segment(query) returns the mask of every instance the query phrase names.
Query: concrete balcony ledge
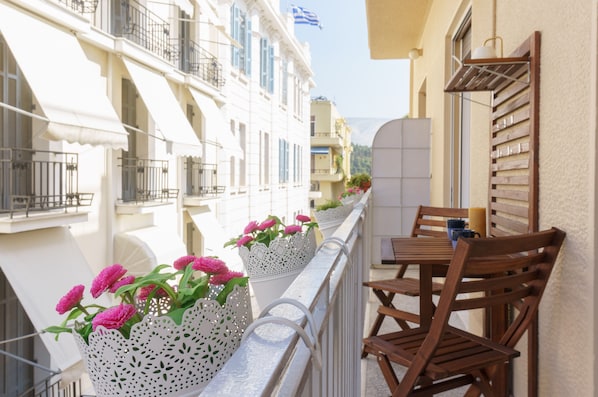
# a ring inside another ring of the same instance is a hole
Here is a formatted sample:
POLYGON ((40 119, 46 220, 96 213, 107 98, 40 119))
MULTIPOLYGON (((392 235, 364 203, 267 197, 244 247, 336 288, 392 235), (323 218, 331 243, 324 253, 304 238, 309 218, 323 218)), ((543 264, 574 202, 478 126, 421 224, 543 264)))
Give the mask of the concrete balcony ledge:
POLYGON ((0 234, 10 234, 55 227, 64 226, 71 224, 84 222, 88 222, 88 212, 66 212, 62 211, 34 212, 30 212, 27 217, 24 213, 14 213, 12 220, 8 214, 4 217, 0 217, 0 234))

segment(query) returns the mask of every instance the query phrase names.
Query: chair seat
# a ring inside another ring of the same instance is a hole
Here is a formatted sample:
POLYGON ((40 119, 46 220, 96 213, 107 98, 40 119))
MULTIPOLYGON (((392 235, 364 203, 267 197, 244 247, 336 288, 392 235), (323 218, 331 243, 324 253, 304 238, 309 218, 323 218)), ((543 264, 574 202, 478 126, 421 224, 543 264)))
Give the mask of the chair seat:
MULTIPOLYGON (((419 279, 413 278, 395 278, 393 279, 389 279, 363 282, 363 285, 374 289, 375 290, 381 290, 392 293, 416 297, 420 295, 420 284, 419 279)), ((432 293, 437 294, 441 292, 443 284, 439 283, 433 283, 432 288, 432 293)))
MULTIPOLYGON (((466 373, 473 368, 478 368, 507 363, 512 359, 520 355, 519 351, 449 326, 430 362, 424 372, 425 376, 433 380, 445 379, 454 376, 466 373)), ((404 366, 409 367, 421 345, 428 334, 429 329, 421 327, 377 336, 372 336, 364 339, 365 348, 367 352, 379 356, 383 353, 392 361, 404 366)))

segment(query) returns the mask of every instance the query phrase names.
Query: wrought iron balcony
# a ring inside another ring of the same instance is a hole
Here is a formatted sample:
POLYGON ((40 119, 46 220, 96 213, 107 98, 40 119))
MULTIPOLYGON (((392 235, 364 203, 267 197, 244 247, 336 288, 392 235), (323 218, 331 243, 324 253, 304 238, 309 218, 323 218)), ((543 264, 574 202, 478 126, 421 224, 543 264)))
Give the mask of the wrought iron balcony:
POLYGON ((80 14, 91 14, 96 11, 99 0, 57 0, 68 8, 80 14))
POLYGON ((149 202, 165 202, 171 199, 176 199, 178 196, 179 189, 171 188, 168 187, 168 178, 169 170, 168 161, 162 160, 131 158, 120 158, 122 170, 122 202, 139 204, 149 202))
POLYGON ((135 0, 123 0, 112 2, 99 2, 99 0, 55 0, 77 13, 91 15, 91 19, 94 26, 115 36, 125 38, 143 47, 177 66, 182 71, 196 76, 215 87, 219 89, 225 84, 222 69, 222 65, 218 58, 189 38, 172 38, 170 34, 172 26, 167 22, 135 0))
POLYGON ((133 0, 122 0, 119 2, 115 2, 111 10, 110 33, 117 37, 123 37, 139 45, 165 59, 171 61, 173 57, 173 49, 171 45, 170 26, 167 22, 151 11, 139 3, 133 0))
POLYGON ((189 159, 186 164, 186 176, 187 180, 186 189, 186 196, 193 197, 216 197, 225 192, 225 186, 218 186, 218 178, 217 165, 202 163, 193 159, 189 159))
POLYGON ((178 58, 178 65, 179 69, 186 73, 192 74, 198 77, 217 88, 221 88, 225 82, 222 71, 222 65, 217 58, 194 41, 183 38, 173 40, 173 52, 178 58))
POLYGON ((93 193, 82 193, 78 191, 78 154, 71 153, 25 149, 0 148, 0 215, 7 214, 12 218, 15 213, 23 212, 27 217, 31 211, 44 211, 63 210, 67 213, 69 209, 92 205, 93 193))

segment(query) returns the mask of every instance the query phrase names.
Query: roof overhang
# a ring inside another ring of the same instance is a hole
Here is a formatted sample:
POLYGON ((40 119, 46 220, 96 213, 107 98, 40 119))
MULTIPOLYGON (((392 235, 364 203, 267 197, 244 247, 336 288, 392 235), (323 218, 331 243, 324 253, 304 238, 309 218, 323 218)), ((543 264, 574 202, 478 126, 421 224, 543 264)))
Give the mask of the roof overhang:
POLYGON ((407 59, 410 50, 418 47, 432 0, 366 0, 366 13, 368 29, 368 39, 371 59, 407 59))

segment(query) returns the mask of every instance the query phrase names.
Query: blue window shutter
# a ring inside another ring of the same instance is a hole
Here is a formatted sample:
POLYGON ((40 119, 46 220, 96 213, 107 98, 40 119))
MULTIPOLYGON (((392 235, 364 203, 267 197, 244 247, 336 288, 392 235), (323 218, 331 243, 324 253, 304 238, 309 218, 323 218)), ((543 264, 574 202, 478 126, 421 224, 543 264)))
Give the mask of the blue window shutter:
POLYGON ((268 92, 273 93, 274 91, 274 50, 273 46, 269 46, 268 49, 268 92))
POLYGON ((260 86, 264 88, 266 87, 267 77, 267 39, 261 37, 260 42, 260 86))
POLYGON ((284 170, 283 166, 284 162, 283 151, 283 143, 282 139, 279 139, 279 183, 283 182, 284 175, 283 174, 284 170))
POLYGON ((246 32, 245 48, 246 54, 245 58, 246 60, 246 66, 245 64, 246 75, 249 76, 251 75, 251 65, 252 41, 252 37, 251 20, 247 17, 246 27, 247 25, 246 32))
MULTIPOLYGON (((239 10, 234 3, 231 7, 231 35, 233 39, 238 40, 239 32, 239 10)), ((231 46, 231 64, 235 67, 239 67, 239 49, 235 46, 231 46)))

